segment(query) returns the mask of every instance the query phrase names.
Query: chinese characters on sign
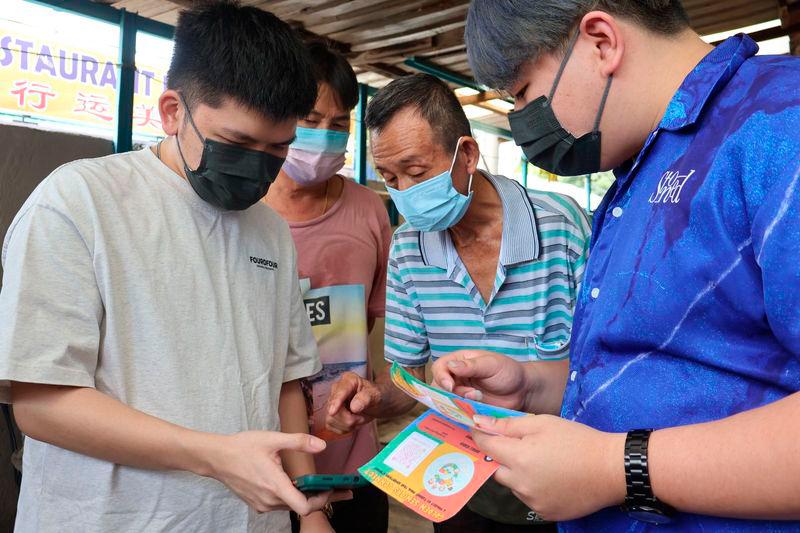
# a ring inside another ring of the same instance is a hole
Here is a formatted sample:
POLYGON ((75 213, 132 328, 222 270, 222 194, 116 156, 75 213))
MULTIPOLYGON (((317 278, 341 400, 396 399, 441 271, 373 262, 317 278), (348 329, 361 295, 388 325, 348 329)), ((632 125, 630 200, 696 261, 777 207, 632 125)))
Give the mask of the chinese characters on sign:
MULTIPOLYGON (((21 28, 9 21, 0 19, 0 112, 88 127, 93 130, 110 131, 116 117, 118 78, 117 60, 110 49, 105 55, 54 41, 44 31, 33 28, 21 28)), ((158 109, 158 99, 163 89, 166 65, 161 69, 139 64, 134 79, 134 102, 133 127, 135 135, 164 136, 158 109)))

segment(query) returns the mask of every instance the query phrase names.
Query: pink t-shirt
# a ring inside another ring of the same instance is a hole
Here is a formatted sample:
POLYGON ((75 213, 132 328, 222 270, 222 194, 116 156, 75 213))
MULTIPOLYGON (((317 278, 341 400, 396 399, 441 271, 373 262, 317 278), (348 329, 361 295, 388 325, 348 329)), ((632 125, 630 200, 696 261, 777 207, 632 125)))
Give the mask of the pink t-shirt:
POLYGON ((341 198, 323 215, 311 221, 288 223, 298 252, 298 268, 306 307, 319 348, 323 371, 309 379, 313 398, 313 414, 311 418, 311 432, 329 442, 327 449, 315 457, 318 473, 352 473, 375 455, 379 450, 375 423, 364 426, 350 435, 341 436, 325 430, 326 405, 332 384, 345 372, 350 371, 371 379, 368 349, 368 320, 385 316, 385 286, 389 248, 392 234, 387 211, 381 199, 374 191, 345 178, 341 198))

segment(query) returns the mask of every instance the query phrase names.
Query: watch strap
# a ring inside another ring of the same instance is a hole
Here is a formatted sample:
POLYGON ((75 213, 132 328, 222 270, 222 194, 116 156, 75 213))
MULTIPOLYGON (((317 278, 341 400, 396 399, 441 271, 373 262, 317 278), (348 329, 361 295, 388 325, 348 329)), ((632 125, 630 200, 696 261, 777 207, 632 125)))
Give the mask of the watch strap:
POLYGON ((650 481, 648 462, 648 453, 649 437, 653 430, 647 429, 631 430, 627 435, 625 446, 625 472, 627 492, 626 499, 626 504, 651 504, 656 501, 650 481))

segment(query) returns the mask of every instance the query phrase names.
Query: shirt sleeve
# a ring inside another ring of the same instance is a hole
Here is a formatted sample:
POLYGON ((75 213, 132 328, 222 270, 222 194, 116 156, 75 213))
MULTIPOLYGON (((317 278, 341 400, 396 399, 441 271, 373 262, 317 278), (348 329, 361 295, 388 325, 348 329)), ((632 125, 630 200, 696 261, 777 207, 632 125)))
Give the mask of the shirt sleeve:
POLYGON ((573 309, 576 302, 584 278, 586 263, 589 257, 589 251, 591 239, 591 225, 588 217, 585 211, 576 204, 575 205, 577 217, 570 217, 568 225, 568 247, 571 290, 572 293, 573 309))
POLYGON ((426 330, 418 308, 409 294, 396 260, 396 250, 394 245, 388 263, 388 270, 386 288, 386 317, 384 351, 385 359, 390 362, 395 362, 407 367, 413 367, 424 366, 430 358, 430 352, 426 330))
POLYGON ((800 267, 797 262, 800 252, 800 240, 797 236, 800 232, 800 153, 798 157, 790 159, 790 163, 778 182, 771 186, 770 190, 761 200, 753 218, 752 229, 752 244, 756 260, 761 270, 763 287, 764 307, 769 325, 777 339, 795 356, 800 357, 800 282, 800 267))
POLYGON ((392 231, 387 211, 382 201, 378 198, 377 206, 378 234, 377 232, 378 248, 377 265, 368 305, 368 318, 380 318, 385 316, 386 302, 386 284, 389 254, 392 237, 392 231))
POLYGON ((94 387, 100 339, 100 325, 103 319, 104 310, 94 271, 92 253, 73 220, 60 209, 29 199, 9 230, 3 249, 3 285, 0 294, 0 401, 10 403, 10 381, 82 387, 94 387))
POLYGON ((288 347, 283 379, 284 383, 316 374, 323 368, 319 356, 316 342, 312 332, 310 323, 303 300, 297 270, 297 255, 296 250, 292 244, 292 261, 290 266, 292 274, 292 293, 290 317, 288 347))

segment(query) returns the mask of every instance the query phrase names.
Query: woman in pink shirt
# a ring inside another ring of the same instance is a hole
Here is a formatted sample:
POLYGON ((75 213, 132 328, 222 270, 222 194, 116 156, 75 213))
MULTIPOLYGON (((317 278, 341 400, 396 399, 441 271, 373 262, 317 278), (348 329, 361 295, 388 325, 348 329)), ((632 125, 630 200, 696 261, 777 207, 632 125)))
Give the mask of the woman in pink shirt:
MULTIPOLYGON (((378 452, 377 432, 373 422, 343 436, 325 429, 325 408, 331 386, 343 372, 353 372, 371 378, 367 339, 376 319, 385 315, 385 284, 391 229, 387 212, 382 200, 375 192, 337 174, 344 164, 352 111, 358 101, 358 85, 354 72, 344 57, 328 48, 323 42, 308 45, 319 90, 314 110, 298 123, 297 138, 290 148, 285 164, 263 200, 288 222, 297 249, 299 274, 307 310, 318 345, 323 371, 309 380, 308 387, 314 409, 310 421, 312 433, 328 441, 326 450, 315 457, 318 473, 353 473, 378 452)), ((388 525, 388 502, 385 494, 371 486, 354 491, 354 500, 334 504, 331 524, 336 531, 386 532, 388 525)), ((293 531, 306 526, 294 521, 293 531)))

